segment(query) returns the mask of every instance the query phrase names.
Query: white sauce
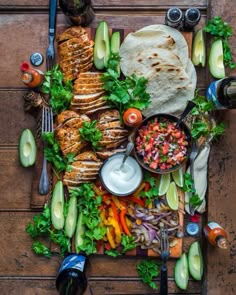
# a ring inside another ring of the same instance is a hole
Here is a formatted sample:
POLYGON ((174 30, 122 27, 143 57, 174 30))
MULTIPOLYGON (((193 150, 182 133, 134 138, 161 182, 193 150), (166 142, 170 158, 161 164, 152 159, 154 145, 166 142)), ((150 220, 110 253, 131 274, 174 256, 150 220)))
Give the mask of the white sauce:
POLYGON ((122 168, 120 169, 124 154, 118 154, 111 157, 107 161, 103 166, 101 170, 101 177, 105 186, 114 194, 121 195, 128 195, 134 191, 138 187, 142 180, 143 175, 141 168, 135 159, 129 156, 125 162, 122 168))

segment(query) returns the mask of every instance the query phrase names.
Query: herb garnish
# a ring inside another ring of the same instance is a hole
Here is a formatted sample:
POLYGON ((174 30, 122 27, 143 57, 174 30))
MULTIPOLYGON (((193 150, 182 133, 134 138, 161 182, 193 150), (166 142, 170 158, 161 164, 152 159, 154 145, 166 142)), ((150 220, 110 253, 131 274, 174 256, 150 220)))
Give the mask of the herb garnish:
POLYGON ((193 207, 196 207, 202 204, 203 200, 200 199, 200 198, 197 193, 196 195, 196 190, 194 188, 194 180, 192 178, 191 174, 187 173, 185 173, 183 174, 184 180, 183 191, 186 192, 190 192, 191 194, 191 196, 189 202, 193 207))
POLYGON ((39 241, 35 241, 32 246, 32 250, 38 255, 41 255, 46 257, 49 258, 52 256, 52 253, 50 249, 39 241))
POLYGON ((157 196, 158 198, 158 188, 156 182, 156 178, 152 176, 151 175, 150 173, 145 171, 144 177, 144 181, 148 183, 149 183, 150 187, 148 191, 142 191, 140 196, 146 198, 146 205, 150 204, 157 196))
POLYGON ((105 253, 106 254, 110 256, 115 257, 120 256, 128 251, 133 249, 136 248, 137 245, 136 244, 134 241, 135 238, 133 236, 129 236, 125 234, 122 234, 121 240, 121 244, 122 248, 121 250, 116 249, 106 250, 105 253))
POLYGON ((222 122, 217 125, 218 124, 213 124, 209 116, 209 113, 215 110, 215 106, 212 102, 208 101, 206 97, 198 94, 198 89, 195 94, 195 96, 193 100, 194 101, 196 105, 191 112, 192 117, 191 120, 191 134, 193 138, 193 139, 197 140, 203 137, 207 140, 213 140, 217 138, 224 133, 225 129, 225 124, 222 122))
POLYGON ((72 89, 73 91, 72 81, 68 80, 64 82, 64 77, 63 73, 59 70, 59 65, 57 64, 50 70, 45 73, 45 80, 42 86, 42 92, 49 95, 50 100, 49 101, 54 113, 58 114, 64 110, 65 110, 69 108, 72 97, 72 89))
POLYGON ((83 127, 81 128, 79 128, 79 132, 83 140, 90 142, 93 148, 96 149, 100 149, 99 142, 102 138, 102 134, 100 130, 96 128, 97 121, 95 120, 91 121, 93 122, 83 122, 83 127))
POLYGON ((56 174, 66 170, 70 168, 68 164, 73 162, 75 154, 74 153, 70 153, 65 156, 67 157, 63 157, 62 152, 61 154, 60 146, 57 140, 56 140, 53 132, 47 132, 42 134, 43 141, 47 143, 47 144, 44 149, 45 156, 48 161, 52 163, 56 170, 56 174))
POLYGON ((142 110, 149 106, 150 102, 150 95, 146 91, 147 79, 143 77, 139 78, 136 75, 128 76, 123 80, 119 80, 120 74, 118 70, 118 65, 120 60, 120 56, 116 53, 112 53, 108 62, 107 71, 103 74, 101 79, 104 83, 103 87, 108 93, 108 95, 104 97, 106 99, 115 107, 119 110, 121 114, 127 109, 133 107, 142 110))
POLYGON ((92 187, 92 183, 85 183, 80 185, 80 187, 69 190, 70 196, 76 196, 78 200, 78 208, 79 212, 83 212, 83 223, 86 228, 85 232, 82 238, 83 242, 79 249, 76 249, 77 252, 84 251, 87 256, 91 254, 96 253, 96 241, 102 239, 106 232, 106 228, 99 225, 101 221, 100 214, 99 206, 101 205, 102 197, 97 195, 95 198, 95 193, 92 187))
POLYGON ((157 285, 156 284, 153 280, 155 278, 159 275, 159 264, 152 260, 144 260, 137 264, 137 270, 138 274, 141 279, 143 283, 148 285, 153 289, 157 289, 157 285))
POLYGON ((224 64, 232 69, 236 68, 236 63, 233 62, 232 57, 232 51, 229 44, 228 39, 230 37, 233 35, 233 31, 232 27, 219 16, 215 16, 212 20, 208 20, 207 24, 204 28, 206 32, 211 34, 216 39, 222 39, 223 45, 223 50, 224 64))

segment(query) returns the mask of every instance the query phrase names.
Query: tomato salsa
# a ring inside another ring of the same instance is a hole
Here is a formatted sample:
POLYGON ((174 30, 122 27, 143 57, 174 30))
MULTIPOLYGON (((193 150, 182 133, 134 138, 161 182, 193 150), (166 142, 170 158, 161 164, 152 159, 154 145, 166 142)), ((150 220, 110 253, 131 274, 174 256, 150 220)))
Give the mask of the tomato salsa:
POLYGON ((165 118, 155 118, 147 123, 147 125, 143 126, 139 129, 135 144, 136 144, 136 148, 137 154, 143 157, 143 162, 148 166, 153 169, 159 169, 163 170, 171 168, 183 162, 186 157, 187 151, 188 142, 185 133, 180 129, 175 127, 175 123, 165 118))

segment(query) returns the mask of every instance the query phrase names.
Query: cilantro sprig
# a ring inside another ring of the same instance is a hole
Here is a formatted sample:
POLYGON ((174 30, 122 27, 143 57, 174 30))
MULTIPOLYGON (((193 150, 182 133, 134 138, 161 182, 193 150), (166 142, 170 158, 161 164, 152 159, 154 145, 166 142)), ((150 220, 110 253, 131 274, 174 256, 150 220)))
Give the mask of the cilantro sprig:
POLYGON ((191 174, 187 173, 184 173, 183 178, 184 176, 184 180, 183 191, 192 193, 191 194, 191 196, 189 202, 193 207, 196 207, 202 204, 203 200, 199 199, 201 198, 196 193, 196 191, 194 187, 194 180, 192 178, 191 174))
POLYGON ((83 127, 79 128, 79 132, 83 140, 90 142, 92 146, 92 148, 96 149, 100 149, 99 142, 102 138, 102 134, 100 130, 96 128, 97 120, 93 120, 92 122, 83 122, 83 127))
POLYGON ((213 140, 217 138, 223 134, 225 130, 225 123, 221 122, 217 124, 212 124, 209 114, 215 110, 215 106, 212 102, 207 100, 208 99, 204 96, 199 94, 197 89, 193 102, 194 101, 196 105, 191 112, 191 134, 193 138, 193 139, 197 140, 203 137, 213 140))
POLYGON ((224 64, 232 69, 236 68, 236 63, 233 62, 232 57, 232 51, 228 40, 233 34, 233 28, 219 16, 215 16, 212 20, 208 20, 207 24, 204 29, 208 33, 212 35, 216 39, 222 39, 223 45, 223 50, 224 64))
POLYGON ((118 65, 120 60, 120 56, 116 53, 112 53, 108 62, 107 70, 102 76, 101 80, 104 82, 103 88, 107 91, 108 95, 104 97, 115 107, 120 110, 121 115, 127 109, 133 107, 142 110, 149 106, 150 102, 150 95, 146 91, 147 79, 143 77, 139 78, 136 75, 128 76, 123 80, 119 79, 120 75, 118 69, 118 65))
POLYGON ((100 195, 95 197, 95 193, 92 187, 92 183, 85 183, 80 185, 80 187, 74 188, 69 191, 70 196, 76 196, 78 200, 78 208, 79 212, 83 212, 83 223, 86 228, 85 232, 82 238, 83 242, 79 249, 76 249, 76 251, 83 251, 87 255, 91 254, 96 253, 96 241, 102 239, 106 232, 106 228, 99 225, 101 221, 99 207, 101 204, 102 199, 100 195))
POLYGON ((52 163, 55 169, 56 174, 66 170, 69 169, 69 163, 73 163, 75 154, 74 153, 70 153, 65 157, 62 155, 58 141, 56 140, 53 132, 42 133, 42 136, 43 140, 46 144, 44 150, 45 156, 47 160, 48 161, 52 163))
POLYGON ((147 191, 142 191, 140 196, 146 198, 146 205, 150 204, 155 199, 158 197, 158 188, 156 182, 156 178, 152 176, 151 175, 149 172, 145 172, 144 177, 144 181, 150 184, 150 189, 147 191))
POLYGON ((121 241, 121 249, 116 249, 106 250, 105 253, 106 254, 113 257, 117 257, 120 256, 128 251, 133 249, 137 246, 134 240, 136 239, 132 236, 127 236, 126 234, 122 234, 121 241))
POLYGON ((45 73, 45 80, 42 86, 42 92, 46 94, 49 94, 49 102, 52 108, 54 113, 59 114, 60 112, 69 108, 72 97, 72 89, 73 91, 72 81, 68 80, 64 82, 64 76, 60 69, 59 70, 59 65, 57 64, 50 70, 45 73))
POLYGON ((152 288, 153 289, 157 289, 157 286, 155 282, 154 283, 154 278, 157 278, 160 272, 159 269, 159 264, 152 260, 143 260, 138 264, 137 265, 137 271, 139 276, 144 284, 146 284, 152 288))

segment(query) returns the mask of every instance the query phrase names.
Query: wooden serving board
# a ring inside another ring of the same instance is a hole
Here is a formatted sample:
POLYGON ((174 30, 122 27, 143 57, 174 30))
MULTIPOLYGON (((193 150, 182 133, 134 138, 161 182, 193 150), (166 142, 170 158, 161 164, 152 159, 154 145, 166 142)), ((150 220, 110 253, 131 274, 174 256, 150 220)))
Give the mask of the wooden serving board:
MULTIPOLYGON (((43 156, 43 144, 39 139, 38 144, 38 156, 37 161, 35 167, 35 172, 34 179, 32 185, 31 208, 38 209, 42 209, 45 203, 49 202, 55 180, 53 178, 51 169, 48 166, 48 171, 50 179, 50 191, 48 195, 44 196, 40 195, 38 191, 38 186, 42 168, 43 156)), ((146 256, 155 257, 160 255, 150 249, 142 249, 138 246, 136 249, 129 251, 124 255, 129 256, 146 256)), ((180 238, 175 246, 170 249, 170 257, 175 258, 181 257, 182 252, 182 248, 183 240, 184 239, 180 238)), ((184 223, 184 217, 183 213, 184 211, 184 193, 180 190, 178 190, 179 198, 180 202, 179 221, 180 226, 183 227, 184 223)), ((122 40, 131 32, 136 31, 133 29, 109 29, 110 35, 114 32, 120 31, 121 39, 122 40)), ((191 56, 192 42, 192 32, 182 32, 182 33, 186 40, 188 45, 189 51, 189 56, 191 56)), ((90 39, 94 39, 96 28, 86 28, 89 35, 90 39)), ((97 255, 104 255, 104 248, 101 244, 101 246, 98 250, 97 255)), ((57 248, 55 249, 53 244, 52 249, 55 253, 57 248)))

